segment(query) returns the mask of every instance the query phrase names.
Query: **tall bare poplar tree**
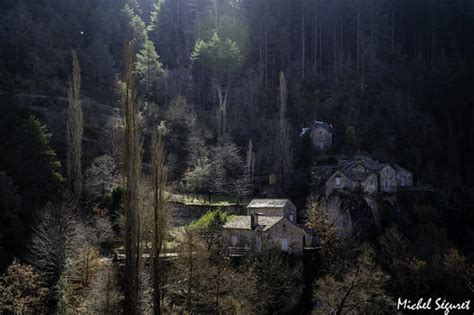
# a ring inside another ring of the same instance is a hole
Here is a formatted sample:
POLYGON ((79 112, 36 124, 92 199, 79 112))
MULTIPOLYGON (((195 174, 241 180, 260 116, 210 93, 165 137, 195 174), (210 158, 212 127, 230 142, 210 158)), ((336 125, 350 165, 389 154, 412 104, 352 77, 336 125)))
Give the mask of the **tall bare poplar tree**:
POLYGON ((68 101, 69 103, 67 115, 67 136, 66 134, 68 148, 67 153, 67 180, 69 191, 70 189, 74 209, 78 205, 82 190, 82 178, 81 159, 82 149, 83 127, 84 122, 82 108, 80 100, 80 85, 81 83, 80 68, 76 52, 72 51, 72 76, 69 83, 68 96, 68 101))
POLYGON ((139 290, 141 250, 140 241, 140 211, 139 207, 140 193, 141 169, 142 148, 139 136, 139 109, 136 99, 136 90, 134 72, 135 62, 133 48, 130 44, 126 43, 124 49, 124 54, 126 70, 125 75, 125 88, 123 102, 123 110, 124 146, 123 154, 124 182, 126 189, 124 201, 125 221, 125 252, 126 256, 125 267, 125 289, 124 314, 138 314, 140 309, 139 306, 139 290))
POLYGON ((247 184, 250 190, 251 191, 252 191, 255 172, 255 166, 256 162, 255 151, 252 140, 250 138, 249 140, 246 159, 246 166, 247 184))
POLYGON ((153 282, 154 280, 153 306, 154 314, 161 314, 161 292, 162 276, 160 260, 160 255, 162 251, 168 230, 168 220, 169 216, 166 206, 166 201, 164 192, 167 176, 167 171, 165 167, 165 155, 163 138, 162 133, 158 127, 152 137, 152 172, 153 198, 153 209, 154 213, 153 218, 153 282))
POLYGON ((287 109, 287 101, 288 97, 287 86, 287 81, 285 77, 283 72, 280 72, 279 81, 279 99, 280 103, 279 114, 279 132, 277 148, 278 158, 278 169, 280 190, 283 191, 287 187, 288 183, 289 173, 290 175, 292 161, 290 136, 290 129, 288 121, 286 117, 287 109))

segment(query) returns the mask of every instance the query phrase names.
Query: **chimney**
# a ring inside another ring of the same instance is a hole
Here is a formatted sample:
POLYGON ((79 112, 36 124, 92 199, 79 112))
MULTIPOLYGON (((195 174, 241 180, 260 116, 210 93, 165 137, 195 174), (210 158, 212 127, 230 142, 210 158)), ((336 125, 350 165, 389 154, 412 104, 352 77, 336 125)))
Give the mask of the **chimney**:
POLYGON ((259 213, 258 213, 254 211, 252 211, 250 217, 251 215, 251 228, 252 230, 256 228, 258 225, 258 217, 259 213))

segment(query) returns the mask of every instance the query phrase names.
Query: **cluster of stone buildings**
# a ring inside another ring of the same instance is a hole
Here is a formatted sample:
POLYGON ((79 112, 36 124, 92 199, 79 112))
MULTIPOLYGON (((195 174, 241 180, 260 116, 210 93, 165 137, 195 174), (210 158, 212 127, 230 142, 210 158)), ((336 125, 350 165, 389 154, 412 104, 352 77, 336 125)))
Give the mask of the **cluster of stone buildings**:
POLYGON ((296 224, 297 213, 294 205, 289 199, 253 199, 247 207, 247 215, 233 215, 224 226, 224 236, 225 242, 229 256, 243 256, 252 251, 260 252, 265 249, 272 248, 279 248, 284 251, 294 254, 302 254, 305 246, 310 243, 311 237, 303 228, 296 224))
MULTIPOLYGON (((369 194, 378 192, 391 193, 395 192, 401 187, 406 187, 413 186, 413 174, 407 170, 395 163, 382 163, 364 155, 357 155, 352 158, 340 161, 332 165, 315 166, 312 171, 313 185, 324 188, 327 197, 334 191, 338 190, 357 191, 369 194)), ((309 135, 311 138, 313 149, 319 152, 326 152, 331 148, 333 135, 333 128, 330 124, 320 121, 315 121, 311 127, 302 129, 301 136, 309 135)))
POLYGON ((313 185, 324 188, 326 197, 335 191, 342 191, 361 192, 366 194, 381 193, 395 193, 400 188, 413 186, 413 173, 394 163, 383 163, 375 160, 368 156, 361 155, 357 155, 350 159, 340 161, 333 165, 314 166, 312 170, 313 185))
MULTIPOLYGON (((293 254, 302 254, 305 247, 311 245, 312 239, 312 234, 307 232, 303 227, 298 225, 296 207, 289 199, 254 199, 247 205, 247 215, 233 215, 224 226, 224 235, 228 256, 243 256, 252 251, 259 252, 267 248, 276 247, 293 254)), ((413 186, 413 173, 394 163, 384 163, 374 160, 370 156, 358 154, 351 158, 337 161, 333 164, 325 165, 315 165, 312 170, 312 184, 325 193, 326 198, 336 191, 346 191, 366 194, 385 193, 395 193, 399 188, 413 186)), ((309 135, 314 149, 318 152, 325 152, 329 150, 332 144, 333 126, 324 122, 317 121, 310 127, 302 129, 301 136, 309 135)))

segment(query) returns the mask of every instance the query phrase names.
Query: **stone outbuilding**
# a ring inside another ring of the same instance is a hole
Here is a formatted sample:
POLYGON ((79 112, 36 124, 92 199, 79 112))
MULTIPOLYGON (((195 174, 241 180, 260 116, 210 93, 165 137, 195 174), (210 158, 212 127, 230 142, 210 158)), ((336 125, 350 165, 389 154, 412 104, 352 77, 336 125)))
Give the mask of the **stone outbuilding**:
POLYGON ((261 216, 257 214, 250 214, 252 215, 242 216, 238 215, 230 217, 228 221, 224 226, 224 230, 223 235, 227 250, 228 255, 236 257, 246 255, 251 251, 260 252, 265 249, 278 248, 283 251, 298 255, 302 255, 307 239, 307 233, 301 228, 284 216, 261 216))
POLYGON ((247 215, 257 214, 260 216, 276 216, 285 217, 292 222, 296 224, 297 214, 295 205, 288 199, 253 199, 247 206, 247 215))
POLYGON ((333 130, 333 126, 325 122, 319 121, 315 121, 311 127, 302 129, 301 136, 308 134, 310 135, 312 141, 313 147, 317 152, 324 152, 329 150, 332 144, 333 130))

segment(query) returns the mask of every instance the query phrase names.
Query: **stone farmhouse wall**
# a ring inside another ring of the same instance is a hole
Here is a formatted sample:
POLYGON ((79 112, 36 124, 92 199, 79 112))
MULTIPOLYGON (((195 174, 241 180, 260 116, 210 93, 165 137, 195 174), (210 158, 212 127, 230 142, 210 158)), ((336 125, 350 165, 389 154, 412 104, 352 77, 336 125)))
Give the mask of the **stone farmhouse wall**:
POLYGON ((352 191, 353 190, 357 187, 355 183, 340 172, 337 172, 329 178, 326 183, 326 196, 328 196, 336 189, 344 189, 352 191), (340 185, 338 187, 337 183, 339 177, 340 181, 340 185))
POLYGON ((413 174, 410 172, 402 168, 399 168, 398 170, 397 177, 398 185, 401 187, 408 187, 413 186, 414 181, 413 180, 413 174))
POLYGON ((254 230, 244 229, 224 229, 223 234, 224 240, 224 244, 227 244, 228 247, 248 247, 252 249, 255 248, 256 238, 256 234, 254 230), (233 244, 232 236, 237 237, 237 242, 233 244))
POLYGON ((258 251, 257 246, 257 237, 260 237, 261 243, 261 250, 276 248, 283 250, 283 246, 287 246, 287 252, 295 254, 302 254, 304 249, 305 243, 311 242, 305 232, 287 219, 283 218, 271 228, 263 232, 260 226, 253 230, 247 229, 225 229, 223 233, 224 241, 228 247, 245 247, 252 251, 258 251))
POLYGON ((281 220, 274 226, 269 230, 263 233, 263 242, 264 248, 274 247, 279 248, 283 250, 282 246, 283 246, 282 242, 287 239, 288 245, 288 252, 295 254, 302 254, 304 249, 304 245, 306 241, 306 233, 301 229, 288 220, 284 219, 281 220))
POLYGON ((329 149, 331 147, 332 143, 332 134, 325 129, 321 127, 316 127, 312 129, 311 134, 312 142, 315 149, 319 151, 325 151, 329 149))
POLYGON ((397 190, 397 186, 396 171, 390 166, 385 166, 379 173, 379 183, 380 191, 385 192, 396 192, 397 190))
POLYGON ((376 174, 372 174, 363 181, 361 183, 361 189, 363 192, 372 193, 378 191, 378 179, 376 174))

